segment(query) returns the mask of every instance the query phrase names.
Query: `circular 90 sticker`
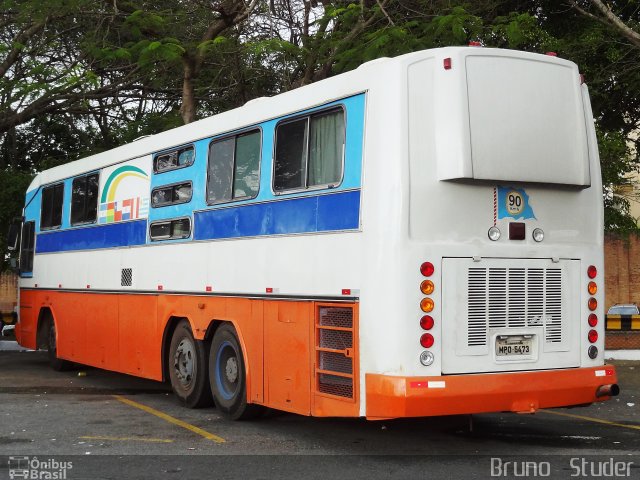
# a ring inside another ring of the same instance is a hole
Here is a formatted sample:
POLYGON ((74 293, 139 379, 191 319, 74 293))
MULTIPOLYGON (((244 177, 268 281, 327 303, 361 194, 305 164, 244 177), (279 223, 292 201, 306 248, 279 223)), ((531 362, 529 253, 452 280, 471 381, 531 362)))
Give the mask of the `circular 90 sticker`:
POLYGON ((507 193, 506 200, 506 209, 510 215, 516 215, 521 214, 524 208, 524 199, 521 193, 512 190, 507 193))

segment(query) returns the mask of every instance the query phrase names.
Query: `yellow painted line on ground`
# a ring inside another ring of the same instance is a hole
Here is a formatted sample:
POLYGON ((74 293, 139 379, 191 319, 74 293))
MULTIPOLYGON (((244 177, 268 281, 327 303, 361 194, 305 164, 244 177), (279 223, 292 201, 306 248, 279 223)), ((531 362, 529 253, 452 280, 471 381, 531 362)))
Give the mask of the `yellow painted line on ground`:
POLYGON ((119 395, 114 395, 114 397, 121 402, 133 407, 144 411, 160 418, 168 422, 181 427, 199 435, 209 440, 211 440, 217 443, 224 443, 225 439, 174 417, 148 406, 139 403, 131 400, 119 395))
POLYGON ((85 440, 96 440, 119 441, 135 441, 157 443, 171 443, 174 441, 170 439, 149 438, 139 437, 124 437, 102 436, 81 436, 77 438, 85 440))
POLYGON ((538 410, 541 412, 571 418, 583 420, 595 423, 599 423, 618 427, 631 429, 636 430, 640 430, 640 426, 623 424, 610 421, 602 419, 572 414, 547 410, 538 410))

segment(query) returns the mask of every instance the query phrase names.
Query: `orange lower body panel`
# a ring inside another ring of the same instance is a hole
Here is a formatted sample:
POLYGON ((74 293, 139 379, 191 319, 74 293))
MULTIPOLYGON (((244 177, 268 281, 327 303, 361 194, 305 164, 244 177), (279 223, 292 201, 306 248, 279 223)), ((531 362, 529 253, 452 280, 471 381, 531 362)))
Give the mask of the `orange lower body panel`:
MULTIPOLYGON (((213 322, 228 322, 233 324, 243 351, 247 383, 247 398, 249 402, 304 415, 331 416, 357 416, 359 412, 358 389, 355 384, 353 398, 347 399, 321 393, 316 385, 316 371, 315 327, 316 311, 319 305, 353 308, 357 325, 357 307, 352 304, 331 304, 308 301, 268 300, 233 297, 85 292, 47 290, 21 290, 20 322, 15 326, 18 343, 28 348, 36 349, 39 316, 43 308, 49 309, 54 319, 57 335, 57 354, 62 359, 155 380, 163 380, 163 345, 167 344, 169 319, 184 318, 189 321, 195 338, 202 341, 213 322)), ((355 362, 353 378, 358 378, 355 362)), ((357 353, 357 343, 351 349, 357 353)))
POLYGON ((611 397, 596 398, 596 390, 599 386, 617 383, 615 368, 608 365, 602 367, 526 372, 445 376, 435 377, 401 377, 373 374, 366 374, 366 416, 370 419, 380 419, 482 413, 508 411, 523 413, 534 413, 537 409, 585 404, 605 400, 611 397))

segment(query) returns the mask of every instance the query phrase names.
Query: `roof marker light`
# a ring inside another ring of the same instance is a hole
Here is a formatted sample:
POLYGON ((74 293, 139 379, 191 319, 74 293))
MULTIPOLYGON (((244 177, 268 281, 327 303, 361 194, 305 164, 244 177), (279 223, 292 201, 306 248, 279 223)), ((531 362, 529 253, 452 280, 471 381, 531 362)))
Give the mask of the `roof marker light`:
POLYGON ((449 57, 448 57, 443 60, 443 65, 445 70, 450 70, 452 67, 452 59, 449 57))
POLYGON ((556 57, 559 55, 555 52, 550 51, 545 53, 547 54, 545 55, 550 56, 556 57))
POLYGON ((479 41, 470 41, 468 45, 471 47, 481 47, 481 42, 479 41))

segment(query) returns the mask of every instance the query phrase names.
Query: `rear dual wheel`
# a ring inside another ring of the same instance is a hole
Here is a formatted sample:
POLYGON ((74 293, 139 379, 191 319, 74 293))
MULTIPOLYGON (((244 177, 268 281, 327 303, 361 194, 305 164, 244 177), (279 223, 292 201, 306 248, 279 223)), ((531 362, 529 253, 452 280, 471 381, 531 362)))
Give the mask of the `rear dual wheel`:
POLYGON ((262 414, 264 409, 261 405, 247 404, 246 371, 242 351, 234 328, 231 324, 225 323, 216 330, 212 341, 209 358, 209 381, 216 406, 221 413, 232 420, 238 420, 254 418, 262 414))
POLYGON ((194 338, 189 322, 185 320, 180 320, 173 333, 170 345, 168 362, 169 366, 169 377, 173 391, 180 403, 189 408, 200 408, 212 405, 211 392, 208 383, 208 345, 206 341, 199 341, 194 338))
POLYGON ((229 322, 222 325, 216 330, 210 346, 207 341, 199 341, 194 339, 189 322, 183 319, 176 327, 171 340, 169 354, 169 375, 172 388, 180 403, 189 408, 195 408, 208 406, 215 402, 216 407, 225 416, 234 420, 254 418, 263 413, 264 407, 247 403, 246 372, 242 351, 234 328, 229 322))

